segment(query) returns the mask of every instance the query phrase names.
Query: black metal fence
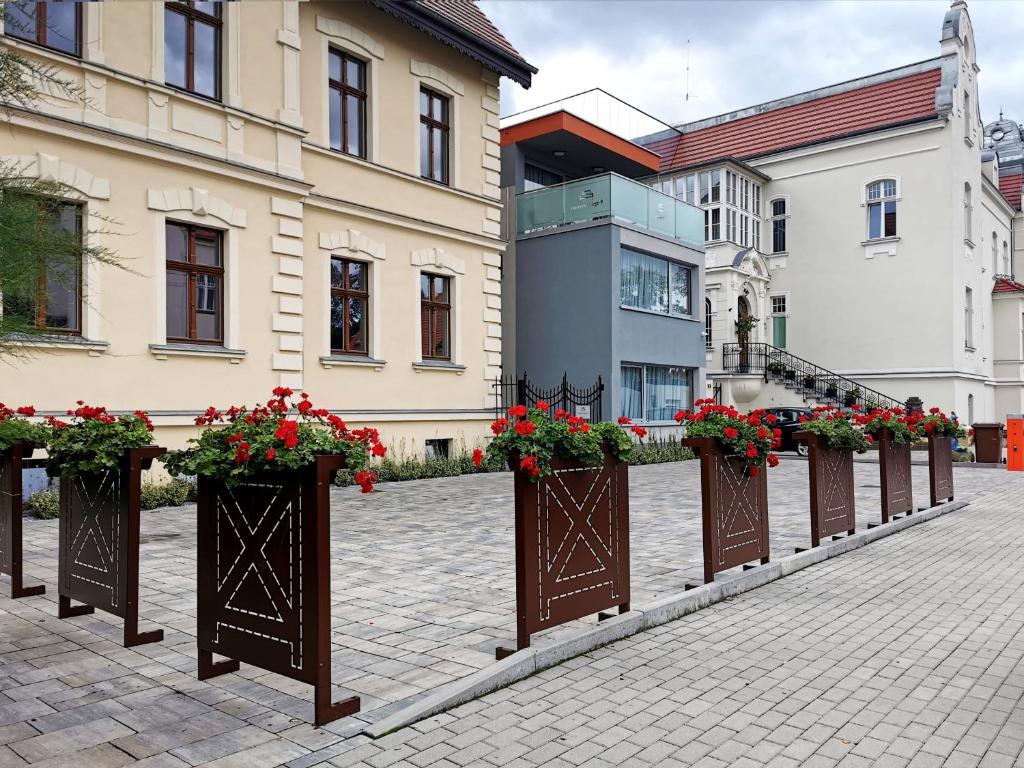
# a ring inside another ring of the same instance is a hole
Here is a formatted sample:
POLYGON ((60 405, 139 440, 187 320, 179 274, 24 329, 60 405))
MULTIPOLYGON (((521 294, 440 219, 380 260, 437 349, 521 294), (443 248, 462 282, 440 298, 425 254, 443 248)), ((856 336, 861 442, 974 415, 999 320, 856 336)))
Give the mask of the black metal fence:
POLYGON ((573 415, 582 417, 593 423, 602 420, 602 396, 604 385, 601 376, 598 376, 596 383, 588 387, 576 387, 568 382, 567 375, 563 374, 562 381, 552 387, 538 387, 524 371, 523 376, 517 378, 513 373, 495 379, 492 385, 496 396, 495 410, 496 418, 502 416, 509 408, 520 404, 531 407, 538 401, 546 401, 553 410, 560 408, 573 415))
POLYGON ((770 378, 818 402, 850 407, 856 404, 867 411, 877 407, 889 408, 905 404, 893 398, 789 353, 768 343, 723 343, 723 367, 730 372, 763 374, 766 383, 770 378))

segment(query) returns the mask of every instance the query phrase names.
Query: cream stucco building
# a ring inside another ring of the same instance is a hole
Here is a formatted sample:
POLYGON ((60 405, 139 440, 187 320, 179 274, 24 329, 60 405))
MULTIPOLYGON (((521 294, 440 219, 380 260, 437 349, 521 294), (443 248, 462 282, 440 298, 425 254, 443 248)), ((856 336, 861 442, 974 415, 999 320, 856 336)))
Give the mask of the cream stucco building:
POLYGON ((533 70, 470 1, 265 2, 65 3, 42 23, 34 2, 10 10, 1 44, 49 64, 81 87, 85 99, 41 98, 34 109, 10 109, 0 134, 0 160, 22 167, 24 175, 65 182, 68 201, 81 216, 83 238, 115 250, 129 270, 88 266, 75 296, 54 287, 43 315, 52 332, 0 372, 0 400, 59 413, 80 398, 116 410, 149 409, 161 443, 175 447, 194 434, 193 417, 208 406, 260 401, 277 385, 295 386, 356 424, 374 424, 398 452, 443 451, 483 435, 494 411, 491 383, 501 370, 498 89, 501 75, 528 85, 533 70))

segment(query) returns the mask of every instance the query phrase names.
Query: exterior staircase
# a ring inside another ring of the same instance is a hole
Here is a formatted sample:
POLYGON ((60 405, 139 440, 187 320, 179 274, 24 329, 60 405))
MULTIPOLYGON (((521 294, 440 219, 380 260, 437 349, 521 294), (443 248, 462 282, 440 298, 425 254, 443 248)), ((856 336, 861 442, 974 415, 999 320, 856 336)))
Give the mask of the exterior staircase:
POLYGON ((723 367, 731 373, 763 375, 765 382, 774 381, 801 396, 806 404, 831 405, 846 407, 857 405, 867 411, 877 408, 905 407, 905 403, 863 385, 767 343, 752 342, 748 343, 728 343, 723 345, 723 367))

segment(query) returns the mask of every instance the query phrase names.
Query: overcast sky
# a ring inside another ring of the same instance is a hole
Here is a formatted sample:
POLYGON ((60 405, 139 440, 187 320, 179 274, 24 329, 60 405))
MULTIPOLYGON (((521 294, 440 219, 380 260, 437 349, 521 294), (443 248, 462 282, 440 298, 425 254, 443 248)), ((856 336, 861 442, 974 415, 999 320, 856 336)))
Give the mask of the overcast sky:
MULTIPOLYGON (((479 0, 480 5, 526 59, 540 70, 528 91, 507 80, 502 81, 502 116, 598 86, 669 123, 689 121, 937 56, 943 16, 951 3, 943 0, 479 0)), ((1006 117, 1024 122, 1024 0, 968 0, 976 37, 982 117, 986 123, 997 119, 1001 106, 1006 117)))

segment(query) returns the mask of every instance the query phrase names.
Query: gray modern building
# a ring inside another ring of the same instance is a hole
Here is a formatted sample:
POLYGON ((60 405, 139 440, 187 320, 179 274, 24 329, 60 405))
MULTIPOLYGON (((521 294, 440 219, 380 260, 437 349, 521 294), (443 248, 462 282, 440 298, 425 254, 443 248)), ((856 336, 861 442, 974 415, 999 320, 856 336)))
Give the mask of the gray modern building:
POLYGON ((611 420, 623 415, 648 426, 671 425, 678 409, 691 407, 705 390, 704 213, 699 209, 633 180, 658 171, 659 156, 562 108, 502 125, 502 186, 505 190, 507 251, 503 264, 503 358, 506 375, 514 372, 542 387, 566 380, 581 389, 602 381, 601 417, 611 420))

